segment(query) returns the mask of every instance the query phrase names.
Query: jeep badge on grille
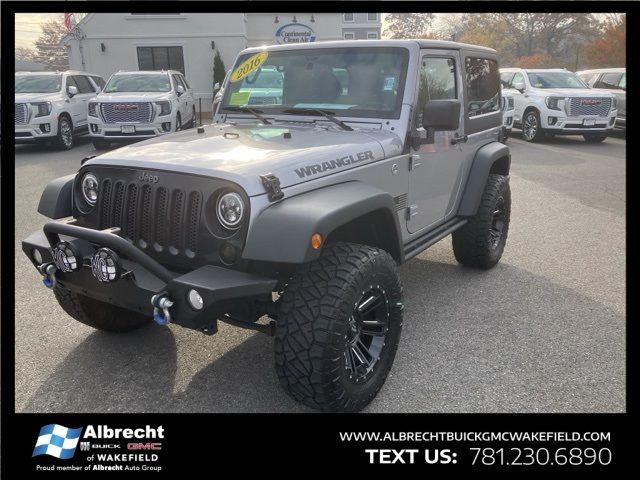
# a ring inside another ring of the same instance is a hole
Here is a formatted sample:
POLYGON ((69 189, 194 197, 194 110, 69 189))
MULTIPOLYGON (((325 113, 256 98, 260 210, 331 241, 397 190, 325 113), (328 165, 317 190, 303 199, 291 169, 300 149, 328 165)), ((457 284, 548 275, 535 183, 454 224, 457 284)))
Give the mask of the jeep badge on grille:
POLYGON ((145 172, 142 172, 138 178, 139 181, 143 182, 147 182, 153 184, 157 183, 159 181, 159 177, 156 175, 152 175, 145 172))

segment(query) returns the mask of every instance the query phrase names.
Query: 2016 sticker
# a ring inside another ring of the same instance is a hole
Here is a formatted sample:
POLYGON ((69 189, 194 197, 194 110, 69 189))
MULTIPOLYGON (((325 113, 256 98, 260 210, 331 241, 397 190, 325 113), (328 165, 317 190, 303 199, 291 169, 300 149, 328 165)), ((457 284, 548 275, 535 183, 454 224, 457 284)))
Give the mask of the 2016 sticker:
POLYGON ((236 68, 231 75, 230 82, 235 82, 239 81, 243 79, 250 74, 255 71, 265 62, 268 57, 268 52, 265 51, 251 56, 236 68))

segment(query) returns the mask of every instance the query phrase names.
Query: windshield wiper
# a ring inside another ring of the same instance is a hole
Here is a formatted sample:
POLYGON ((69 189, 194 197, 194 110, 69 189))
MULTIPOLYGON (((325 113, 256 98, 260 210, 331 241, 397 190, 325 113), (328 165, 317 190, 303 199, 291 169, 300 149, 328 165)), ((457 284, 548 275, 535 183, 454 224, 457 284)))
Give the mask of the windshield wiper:
POLYGON ((241 106, 237 106, 234 105, 230 106, 226 106, 222 108, 225 110, 235 111, 242 112, 247 112, 253 115, 265 124, 270 125, 273 123, 268 120, 262 115, 261 116, 262 111, 253 109, 246 106, 247 105, 241 106))
POLYGON ((342 121, 338 119, 333 116, 334 112, 329 111, 321 109, 311 108, 293 108, 282 111, 283 113, 298 114, 311 113, 315 113, 325 117, 332 122, 339 126, 345 130, 350 131, 354 129, 342 121))

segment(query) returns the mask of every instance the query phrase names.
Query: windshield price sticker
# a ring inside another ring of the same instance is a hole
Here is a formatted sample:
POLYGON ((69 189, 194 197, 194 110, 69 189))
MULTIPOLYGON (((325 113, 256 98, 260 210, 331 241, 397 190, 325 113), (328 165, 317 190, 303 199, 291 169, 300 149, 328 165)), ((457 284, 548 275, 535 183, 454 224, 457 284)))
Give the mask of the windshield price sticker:
POLYGON ((268 57, 268 52, 261 52, 250 57, 236 68, 231 75, 230 80, 231 82, 235 82, 239 81, 243 79, 250 74, 254 72, 265 62, 268 57))

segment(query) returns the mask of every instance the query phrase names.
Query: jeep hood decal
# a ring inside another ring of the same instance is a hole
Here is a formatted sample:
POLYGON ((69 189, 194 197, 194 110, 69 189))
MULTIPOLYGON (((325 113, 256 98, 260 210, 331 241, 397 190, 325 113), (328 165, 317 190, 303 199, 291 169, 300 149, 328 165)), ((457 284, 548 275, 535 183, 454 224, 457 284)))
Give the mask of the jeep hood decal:
POLYGON ((278 177, 283 188, 360 166, 401 153, 402 141, 396 134, 382 130, 345 131, 333 126, 295 126, 283 124, 267 125, 238 125, 218 124, 204 127, 204 133, 199 133, 194 129, 133 144, 102 155, 86 162, 84 166, 102 165, 196 174, 226 179, 240 185, 251 196, 266 193, 259 176, 270 172, 278 177))

